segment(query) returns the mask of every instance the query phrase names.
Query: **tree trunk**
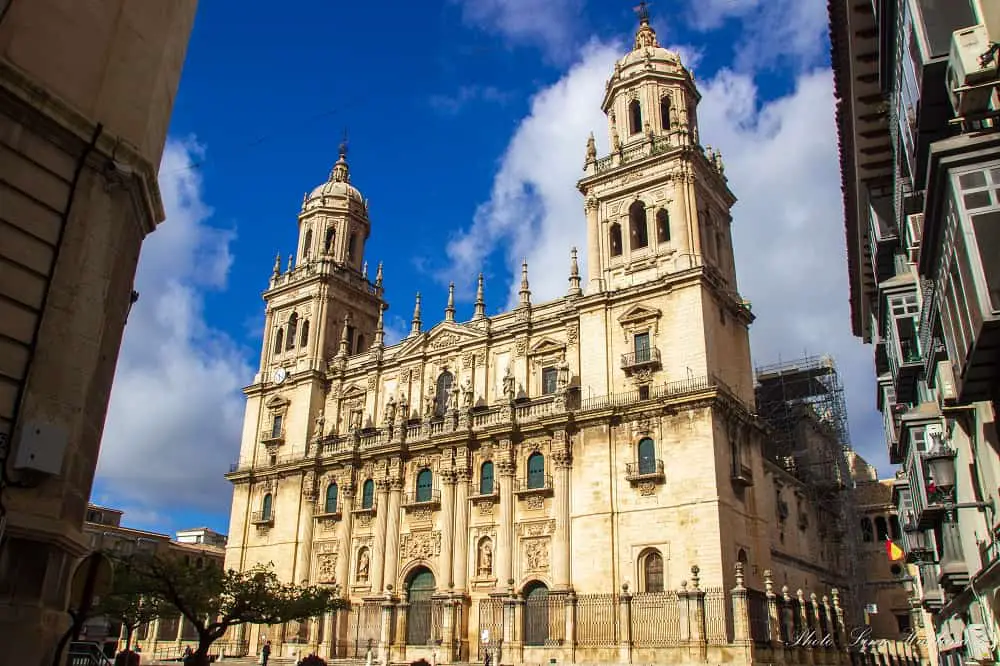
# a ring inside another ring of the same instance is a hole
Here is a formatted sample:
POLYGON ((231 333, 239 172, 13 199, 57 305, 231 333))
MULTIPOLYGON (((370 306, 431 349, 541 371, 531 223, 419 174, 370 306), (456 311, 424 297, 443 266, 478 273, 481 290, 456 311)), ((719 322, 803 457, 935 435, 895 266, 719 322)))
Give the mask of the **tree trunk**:
POLYGON ((124 651, 127 652, 131 649, 131 643, 134 630, 127 622, 124 626, 126 634, 125 637, 125 642, 124 651))
POLYGON ((215 639, 210 636, 203 634, 199 634, 199 643, 197 649, 193 652, 190 662, 184 666, 209 666, 210 662, 209 655, 209 650, 215 639))

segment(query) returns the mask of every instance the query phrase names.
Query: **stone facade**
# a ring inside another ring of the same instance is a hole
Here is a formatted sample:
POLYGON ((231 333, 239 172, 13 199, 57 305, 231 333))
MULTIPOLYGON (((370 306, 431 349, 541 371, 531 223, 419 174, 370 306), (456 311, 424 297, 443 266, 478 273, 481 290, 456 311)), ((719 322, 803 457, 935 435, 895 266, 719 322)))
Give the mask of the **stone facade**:
POLYGON ((53 651, 69 620, 66 609, 70 576, 87 547, 82 531, 120 342, 133 295, 132 284, 142 240, 165 217, 156 178, 196 5, 195 0, 160 3, 139 3, 116 0, 85 4, 74 0, 0 1, 0 408, 0 503, 7 519, 0 518, 0 640, 7 662, 22 664, 51 664, 53 651))
POLYGON ((313 650, 324 656, 363 657, 370 647, 383 661, 474 662, 495 648, 502 663, 548 661, 675 661, 744 659, 751 632, 763 646, 782 640, 765 604, 794 606, 831 632, 841 613, 835 586, 849 586, 836 538, 804 481, 762 454, 768 427, 757 418, 748 334, 753 315, 737 289, 728 211, 734 202, 718 154, 698 144, 695 82, 676 54, 660 47, 644 16, 632 50, 616 64, 603 101, 613 153, 598 159, 593 139, 588 142, 580 188, 588 233, 586 277, 571 252, 565 298, 533 304, 527 264, 522 266, 518 305, 508 313, 487 317, 482 275, 471 321, 456 322, 452 289, 443 321, 426 330, 418 294, 409 336, 395 346, 384 345, 382 265, 370 281, 363 248, 371 227, 367 203, 351 183, 345 145, 328 181, 306 195, 299 218, 299 246, 283 270, 278 257, 266 294, 265 332, 259 372, 249 387, 240 458, 227 477, 235 484, 226 566, 241 569, 270 561, 284 580, 336 585, 352 610, 279 627, 244 627, 233 636, 255 653, 266 639, 280 656, 313 650))

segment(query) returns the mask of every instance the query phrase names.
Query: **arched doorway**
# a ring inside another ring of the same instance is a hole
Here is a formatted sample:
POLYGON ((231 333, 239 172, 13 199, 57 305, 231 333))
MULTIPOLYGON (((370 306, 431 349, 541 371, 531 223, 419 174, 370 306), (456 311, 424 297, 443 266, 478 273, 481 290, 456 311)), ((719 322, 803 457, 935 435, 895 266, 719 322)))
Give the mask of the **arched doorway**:
POLYGON ((549 608, 548 597, 549 591, 546 585, 539 581, 534 581, 525 586, 524 591, 525 604, 523 617, 524 621, 523 629, 524 645, 529 646, 545 646, 549 633, 549 608))
POLYGON ((407 594, 408 610, 406 626, 407 644, 412 645, 427 645, 432 637, 432 599, 436 586, 435 578, 432 572, 424 567, 420 567, 410 575, 406 588, 407 594))

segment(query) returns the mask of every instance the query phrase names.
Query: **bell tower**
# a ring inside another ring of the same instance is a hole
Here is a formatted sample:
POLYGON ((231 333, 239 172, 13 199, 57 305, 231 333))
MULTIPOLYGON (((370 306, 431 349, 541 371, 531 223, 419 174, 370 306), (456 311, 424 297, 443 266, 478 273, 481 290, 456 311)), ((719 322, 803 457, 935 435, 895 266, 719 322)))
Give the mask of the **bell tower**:
POLYGON ((299 370, 325 370, 328 361, 367 352, 376 340, 384 307, 381 264, 371 282, 363 250, 370 233, 368 203, 351 183, 346 140, 339 145, 339 156, 326 181, 305 195, 299 215, 297 248, 282 272, 280 256, 276 259, 269 286, 264 295, 266 310, 265 339, 261 360, 262 379, 268 381, 280 367, 284 376, 299 370))
POLYGON ((648 9, 643 2, 638 9, 640 23, 631 51, 618 61, 607 83, 602 108, 607 117, 610 155, 598 158, 593 136, 588 139, 584 178, 577 184, 585 199, 588 234, 588 293, 614 290, 659 279, 665 275, 707 265, 735 292, 735 284, 729 210, 736 200, 727 187, 720 155, 699 145, 697 107, 700 97, 692 76, 676 53, 661 47, 649 21, 648 9))

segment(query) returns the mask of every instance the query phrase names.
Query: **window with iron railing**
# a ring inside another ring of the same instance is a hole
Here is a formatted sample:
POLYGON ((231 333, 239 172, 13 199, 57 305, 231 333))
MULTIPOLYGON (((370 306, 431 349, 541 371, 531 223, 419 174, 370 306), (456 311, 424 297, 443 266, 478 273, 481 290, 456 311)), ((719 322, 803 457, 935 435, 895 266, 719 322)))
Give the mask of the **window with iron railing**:
POLYGON ((967 240, 975 247, 970 247, 969 258, 978 257, 978 270, 974 271, 982 281, 986 298, 993 310, 1000 310, 1000 263, 996 259, 1000 254, 1000 164, 956 174, 953 179, 953 187, 959 196, 966 223, 965 227, 970 228, 973 233, 967 240))

